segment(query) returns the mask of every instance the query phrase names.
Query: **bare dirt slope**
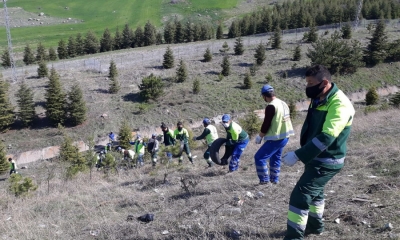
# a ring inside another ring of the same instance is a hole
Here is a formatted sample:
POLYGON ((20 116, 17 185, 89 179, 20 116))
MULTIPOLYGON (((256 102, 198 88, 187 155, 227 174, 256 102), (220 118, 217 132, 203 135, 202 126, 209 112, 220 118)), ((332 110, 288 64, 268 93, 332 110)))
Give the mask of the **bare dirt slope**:
MULTIPOLYGON (((202 152, 194 152, 198 157, 193 166, 186 160, 182 166, 175 166, 168 168, 159 165, 154 170, 148 162, 143 169, 125 171, 107 177, 101 172, 94 172, 91 180, 87 172, 70 181, 62 180, 63 167, 55 162, 43 162, 30 165, 28 169, 19 171, 25 176, 31 176, 39 185, 38 190, 27 199, 17 199, 6 192, 7 181, 0 182, 1 188, 0 212, 2 217, 0 224, 0 238, 5 239, 199 239, 239 239, 238 232, 241 239, 281 239, 286 229, 286 216, 290 192, 303 170, 303 164, 297 163, 292 169, 283 165, 280 185, 259 186, 253 162, 253 156, 258 147, 252 141, 243 155, 239 172, 227 175, 225 167, 205 168, 207 164, 201 158, 202 152), (153 213, 155 217, 153 223, 143 224, 135 219, 144 213, 153 213), (234 206, 236 196, 244 200, 243 206, 234 206), (260 192, 265 196, 257 198, 246 197, 247 192, 256 195, 260 192), (189 186, 187 192, 182 186, 182 180, 189 186), (240 214, 232 213, 233 208, 240 208, 240 214), (133 215, 133 220, 127 220, 128 215, 133 215), (49 170, 54 173, 49 175, 49 170)), ((398 110, 389 110, 366 115, 357 113, 348 147, 348 154, 345 167, 326 187, 326 209, 325 213, 326 233, 320 237, 307 237, 307 239, 398 239, 400 220, 399 190, 400 186, 399 147, 397 140, 400 136, 400 132, 398 128, 400 116, 398 110), (384 230, 384 225, 390 223, 394 227, 392 231, 384 230), (340 223, 335 223, 335 219, 340 219, 340 223)), ((299 140, 298 135, 290 141, 286 151, 297 148, 299 140)), ((299 134, 300 124, 295 129, 299 134)))

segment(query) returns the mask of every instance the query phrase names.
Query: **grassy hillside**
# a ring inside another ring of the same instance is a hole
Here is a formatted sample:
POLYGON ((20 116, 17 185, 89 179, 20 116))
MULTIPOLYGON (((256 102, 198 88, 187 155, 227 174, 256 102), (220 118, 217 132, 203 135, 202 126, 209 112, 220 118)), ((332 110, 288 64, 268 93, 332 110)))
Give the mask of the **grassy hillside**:
MULTIPOLYGON (((239 171, 228 175, 227 168, 219 166, 206 170, 207 163, 201 158, 202 151, 193 151, 197 157, 193 166, 185 158, 183 166, 174 166, 159 165, 154 169, 148 161, 144 168, 124 171, 106 176, 100 171, 94 172, 90 180, 88 173, 81 174, 73 180, 65 181, 63 176, 64 166, 58 162, 42 162, 29 165, 27 169, 18 170, 22 175, 32 177, 39 187, 29 198, 16 198, 7 192, 8 180, 0 181, 0 213, 3 219, 0 223, 0 237, 4 239, 126 239, 235 239, 256 240, 282 239, 286 229, 286 220, 290 193, 305 167, 300 161, 293 167, 282 166, 279 185, 265 185, 259 186, 254 164, 254 154, 260 146, 251 141, 243 154, 239 171), (136 218, 147 213, 154 213, 154 221, 147 224, 140 223, 136 218), (182 186, 182 181, 195 183, 186 192, 182 186), (258 198, 246 197, 248 191, 256 196, 260 192, 265 196, 258 198), (240 214, 231 214, 231 208, 240 208, 240 214), (243 205, 237 207, 237 197, 244 200, 243 205), (127 220, 129 215, 133 215, 132 220, 127 220)), ((343 240, 372 239, 400 239, 400 212, 399 193, 400 167, 398 146, 400 117, 398 110, 392 110, 365 115, 360 111, 356 113, 352 132, 348 145, 348 154, 344 169, 328 183, 325 189, 325 233, 321 236, 310 236, 305 239, 343 240), (384 226, 390 222, 393 226, 393 231, 385 230, 384 226), (339 224, 335 223, 336 218, 340 220, 339 224)), ((297 149, 299 141, 299 134, 290 140, 285 151, 297 149)), ((299 133, 300 125, 295 123, 295 131, 299 133)))
MULTIPOLYGON (((223 9, 229 9, 237 6, 238 0, 211 1, 193 0, 171 4, 170 1, 162 0, 137 0, 89 1, 72 0, 67 2, 59 0, 50 1, 42 0, 35 1, 23 0, 15 0, 7 3, 8 7, 20 7, 29 12, 39 13, 43 12, 48 16, 66 19, 71 18, 73 19, 62 24, 54 25, 45 25, 16 28, 11 30, 14 45, 19 49, 28 42, 31 43, 42 42, 47 46, 57 46, 57 42, 62 38, 66 39, 71 35, 75 35, 78 33, 85 33, 89 30, 95 31, 98 35, 102 34, 105 28, 111 29, 113 33, 117 27, 122 28, 126 22, 132 27, 143 26, 149 20, 158 27, 162 25, 163 16, 176 14, 186 17, 196 16, 211 10, 218 12, 223 9)), ((0 39, 0 45, 6 45, 6 38, 0 39)), ((5 29, 1 28, 0 34, 5 36, 5 29)), ((213 14, 213 18, 221 16, 213 14)), ((22 20, 27 21, 27 18, 22 20)))

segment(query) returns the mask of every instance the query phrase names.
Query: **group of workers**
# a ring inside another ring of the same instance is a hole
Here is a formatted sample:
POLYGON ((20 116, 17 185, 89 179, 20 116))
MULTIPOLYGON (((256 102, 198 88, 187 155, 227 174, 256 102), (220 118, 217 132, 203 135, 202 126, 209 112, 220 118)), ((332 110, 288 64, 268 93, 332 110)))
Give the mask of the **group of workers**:
MULTIPOLYGON (((255 144, 263 144, 254 155, 256 170, 260 185, 264 185, 269 183, 278 184, 281 167, 281 161, 288 166, 292 166, 301 161, 305 166, 304 171, 294 188, 290 197, 285 240, 302 240, 306 234, 320 234, 324 231, 323 215, 325 202, 324 197, 324 187, 343 167, 346 154, 346 146, 355 112, 352 103, 342 91, 331 80, 331 75, 327 68, 321 65, 315 65, 307 70, 305 75, 307 85, 305 91, 307 97, 311 99, 306 118, 302 127, 300 135, 300 146, 297 150, 288 152, 282 156, 283 150, 294 133, 290 117, 290 113, 288 105, 277 97, 274 88, 267 84, 262 87, 261 95, 266 104, 264 120, 259 133, 255 139, 255 144)), ((225 144, 233 149, 229 165, 229 172, 238 171, 241 156, 249 141, 249 135, 237 123, 233 122, 230 114, 223 114, 222 119, 222 124, 227 133, 225 144)), ((172 161, 173 155, 167 147, 180 143, 179 163, 182 163, 183 157, 181 153, 185 152, 190 162, 194 163, 189 146, 189 133, 183 126, 182 122, 178 122, 175 131, 170 130, 166 124, 162 123, 161 127, 168 160, 172 161)), ((129 150, 118 147, 117 150, 124 154, 124 157, 133 160, 134 156, 138 155, 138 166, 143 165, 143 158, 145 147, 151 154, 153 166, 157 164, 157 156, 160 146, 157 134, 152 134, 151 139, 145 144, 140 134, 132 144, 134 150, 129 150)), ((204 131, 199 137, 193 137, 193 141, 205 139, 208 147, 203 155, 210 168, 214 164, 210 157, 210 148, 212 144, 218 137, 217 128, 211 124, 210 118, 203 118, 204 131)), ((115 140, 115 134, 111 132, 109 136, 110 142, 101 153, 99 159, 103 158, 106 152, 111 150, 112 144, 115 140)), ((10 174, 16 173, 16 163, 9 157, 10 167, 10 174)), ((222 165, 228 165, 227 159, 221 159, 222 165)))

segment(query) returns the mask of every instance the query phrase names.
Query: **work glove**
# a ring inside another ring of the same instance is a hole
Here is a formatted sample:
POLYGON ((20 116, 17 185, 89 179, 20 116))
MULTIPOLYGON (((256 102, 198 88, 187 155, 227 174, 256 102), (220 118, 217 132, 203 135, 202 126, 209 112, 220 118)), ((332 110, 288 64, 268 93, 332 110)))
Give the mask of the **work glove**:
POLYGON ((192 140, 195 141, 197 140, 197 137, 193 137, 192 140))
POLYGON ((258 134, 255 140, 256 145, 257 144, 261 144, 263 138, 260 136, 258 134))
POLYGON ((288 166, 293 166, 298 160, 299 162, 299 159, 295 153, 296 152, 291 151, 291 152, 286 153, 282 158, 283 163, 288 166))

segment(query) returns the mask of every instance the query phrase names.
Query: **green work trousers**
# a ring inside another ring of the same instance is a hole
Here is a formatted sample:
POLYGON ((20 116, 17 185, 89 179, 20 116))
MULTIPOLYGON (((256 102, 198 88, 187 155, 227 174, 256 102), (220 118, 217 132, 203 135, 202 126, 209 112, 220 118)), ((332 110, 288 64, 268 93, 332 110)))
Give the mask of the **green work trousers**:
POLYGON ((303 240, 305 232, 317 234, 322 233, 324 229, 324 224, 322 219, 324 208, 324 188, 328 181, 334 177, 341 169, 341 167, 336 166, 331 169, 319 166, 306 165, 305 170, 293 190, 290 197, 287 225, 287 232, 284 240, 303 240))

